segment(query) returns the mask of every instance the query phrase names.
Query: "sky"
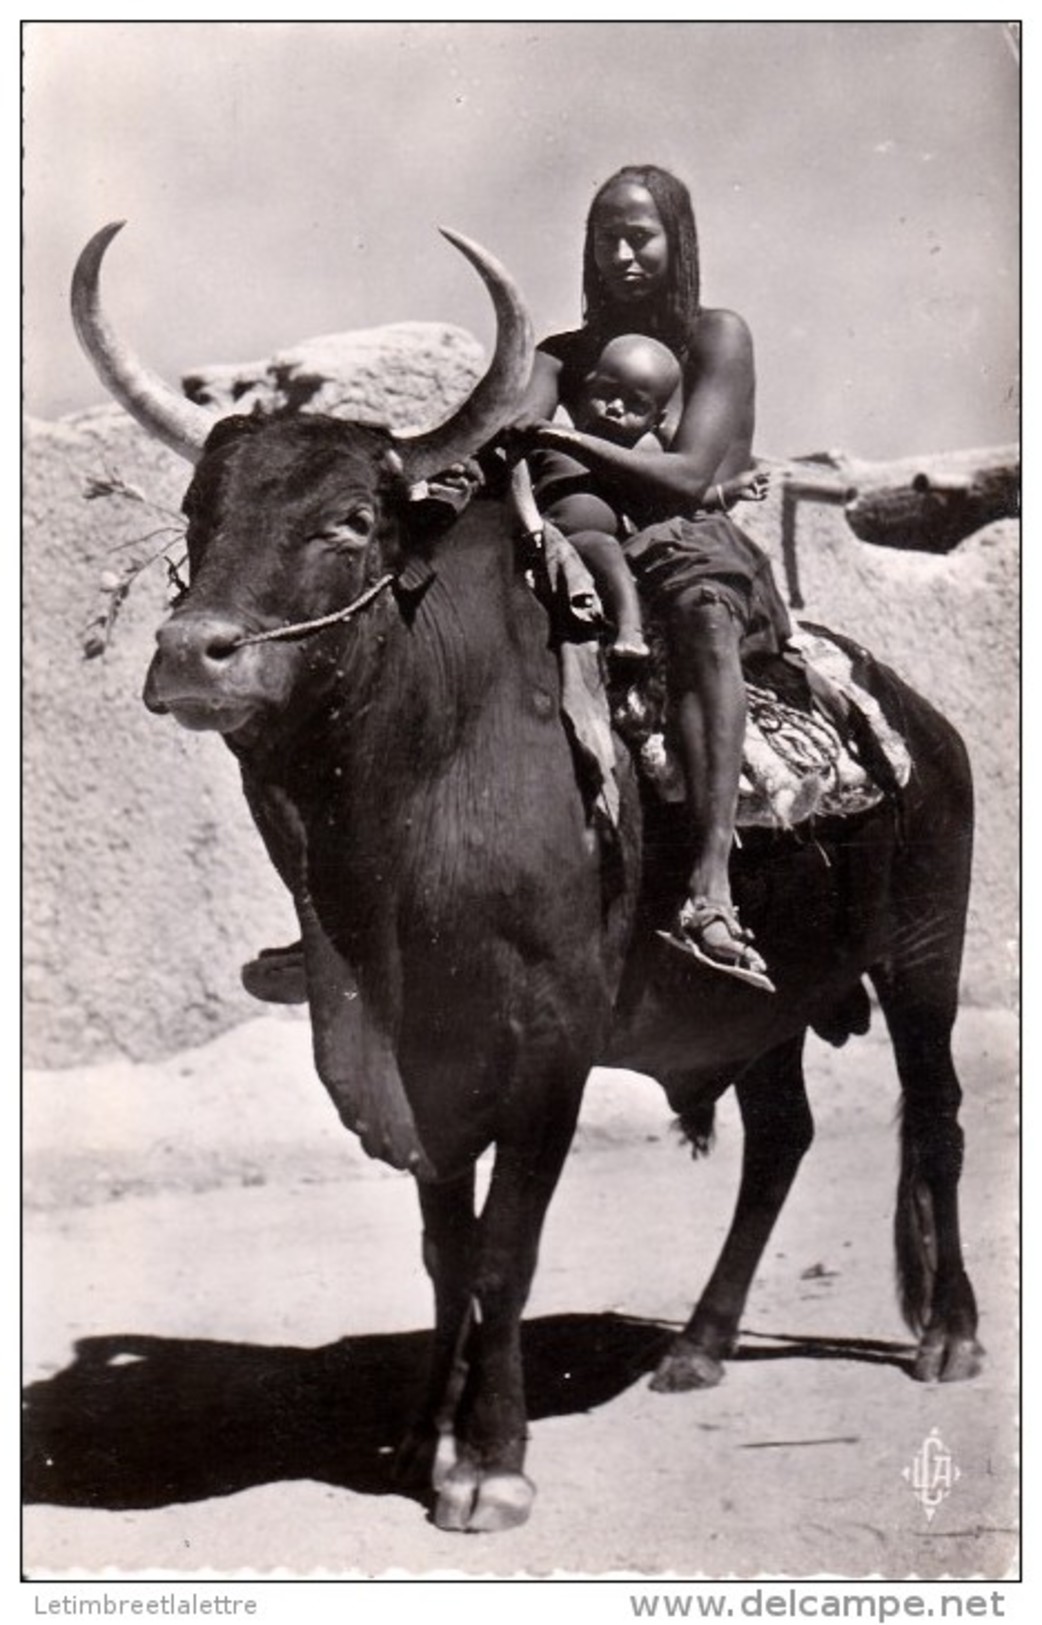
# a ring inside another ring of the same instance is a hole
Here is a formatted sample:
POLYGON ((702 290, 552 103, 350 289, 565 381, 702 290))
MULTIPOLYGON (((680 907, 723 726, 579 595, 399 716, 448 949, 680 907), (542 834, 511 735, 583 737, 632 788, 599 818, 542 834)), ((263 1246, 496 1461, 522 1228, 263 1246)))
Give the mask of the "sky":
POLYGON ((256 359, 316 334, 408 319, 449 320, 490 338, 488 303, 474 274, 435 231, 444 224, 477 238, 509 266, 528 299, 537 335, 578 324, 583 223, 596 186, 624 162, 660 162, 687 181, 696 205, 705 303, 738 309, 754 331, 758 376, 758 452, 776 457, 839 448, 870 459, 1009 443, 1018 437, 1020 97, 1017 45, 1002 22, 568 22, 64 22, 27 22, 24 33, 24 373, 27 410, 48 418, 98 402, 104 395, 75 343, 67 312, 68 279, 79 247, 106 220, 129 221, 105 262, 106 303, 120 331, 171 382, 202 364, 256 359))

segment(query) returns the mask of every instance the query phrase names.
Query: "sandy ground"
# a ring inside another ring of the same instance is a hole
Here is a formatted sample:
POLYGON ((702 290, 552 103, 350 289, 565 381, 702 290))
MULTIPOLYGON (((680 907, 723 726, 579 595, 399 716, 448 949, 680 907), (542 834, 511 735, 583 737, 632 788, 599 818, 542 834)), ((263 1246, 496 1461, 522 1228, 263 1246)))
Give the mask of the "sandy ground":
POLYGON ((749 1299, 740 1351, 719 1389, 685 1396, 650 1393, 646 1376, 668 1332, 689 1313, 722 1238, 735 1190, 741 1136, 732 1100, 724 1104, 713 1156, 694 1165, 674 1137, 659 1089, 633 1074, 595 1073, 579 1134, 550 1217, 525 1332, 532 1434, 528 1467, 540 1489, 530 1524, 495 1538, 444 1535, 390 1477, 392 1453, 421 1367, 430 1307, 411 1181, 369 1162, 340 1127, 311 1071, 307 1023, 293 1015, 267 1016, 162 1064, 101 1066, 28 1078, 25 1117, 26 1575, 437 1575, 569 1575, 1010 1577, 1016 1566, 1017 1268, 1016 1023, 1007 1012, 965 1011, 956 1034, 968 1141, 962 1212, 967 1260, 980 1302, 986 1369, 970 1384, 924 1388, 908 1378, 909 1343, 893 1301, 890 1229, 896 1175, 896 1080, 881 1028, 837 1053, 814 1042, 807 1061, 818 1134, 749 1299), (950 1493, 929 1520, 906 1475, 934 1428, 957 1470, 950 1493))

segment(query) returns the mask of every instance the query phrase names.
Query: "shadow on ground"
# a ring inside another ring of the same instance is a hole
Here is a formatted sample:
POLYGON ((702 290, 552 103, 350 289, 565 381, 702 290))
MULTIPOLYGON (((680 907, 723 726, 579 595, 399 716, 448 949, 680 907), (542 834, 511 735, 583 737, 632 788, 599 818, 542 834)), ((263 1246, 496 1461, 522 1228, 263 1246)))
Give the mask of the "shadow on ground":
MULTIPOLYGON (((270 1482, 305 1478, 373 1496, 394 1493, 425 1501, 425 1489, 400 1482, 393 1469, 405 1422, 419 1404, 430 1341, 426 1332, 357 1336, 314 1350, 127 1334, 83 1339, 69 1368, 26 1389, 24 1405, 24 1501, 112 1510, 143 1509, 225 1495, 270 1482)), ((524 1357, 531 1420, 590 1411, 616 1397, 653 1369, 675 1332, 660 1324, 607 1313, 548 1316, 524 1325, 524 1357)), ((771 1339, 771 1345, 740 1350, 737 1359, 823 1358, 907 1366, 911 1352, 903 1346, 863 1340, 771 1339)))

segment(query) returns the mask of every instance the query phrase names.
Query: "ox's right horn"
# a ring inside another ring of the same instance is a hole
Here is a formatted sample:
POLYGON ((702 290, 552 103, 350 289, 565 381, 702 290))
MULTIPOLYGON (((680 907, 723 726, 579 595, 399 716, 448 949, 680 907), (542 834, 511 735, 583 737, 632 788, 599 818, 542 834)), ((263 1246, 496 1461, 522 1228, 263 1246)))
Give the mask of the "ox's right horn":
POLYGON ((117 336, 101 307, 99 285, 101 264, 109 244, 125 223, 116 221, 105 226, 93 236, 79 256, 72 279, 71 298, 72 318, 79 341, 106 389, 147 432, 181 456, 195 464, 217 417, 181 396, 154 373, 144 366, 117 336))

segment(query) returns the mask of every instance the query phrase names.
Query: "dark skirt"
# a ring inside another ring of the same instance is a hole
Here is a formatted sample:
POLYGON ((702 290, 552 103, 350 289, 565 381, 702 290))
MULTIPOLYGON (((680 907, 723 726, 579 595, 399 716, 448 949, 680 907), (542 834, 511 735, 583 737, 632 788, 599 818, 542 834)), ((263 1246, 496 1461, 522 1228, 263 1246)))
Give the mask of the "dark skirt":
POLYGON ((740 651, 743 659, 778 653, 793 632, 789 615, 774 579, 769 557, 724 514, 711 514, 691 520, 676 518, 652 524, 623 540, 623 548, 649 612, 667 623, 688 604, 721 603, 732 613, 740 629, 740 651))

